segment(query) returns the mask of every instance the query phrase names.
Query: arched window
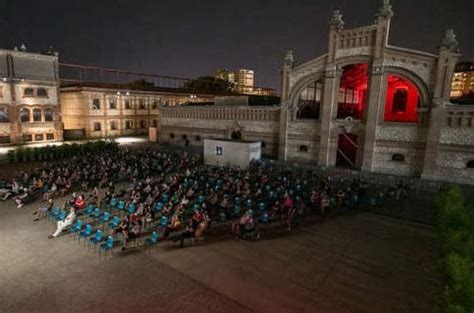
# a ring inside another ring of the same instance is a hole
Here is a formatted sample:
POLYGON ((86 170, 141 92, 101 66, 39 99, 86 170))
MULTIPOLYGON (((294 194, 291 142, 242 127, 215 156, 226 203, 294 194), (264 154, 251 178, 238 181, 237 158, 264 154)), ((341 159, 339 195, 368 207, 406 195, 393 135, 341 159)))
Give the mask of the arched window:
POLYGON ((232 131, 231 135, 231 139, 234 140, 240 140, 242 139, 242 135, 240 131, 232 131))
POLYGON ((24 97, 34 97, 34 89, 32 88, 25 88, 24 91, 24 97))
POLYGON ((9 121, 7 109, 6 107, 0 107, 0 123, 8 123, 9 121))
POLYGON ((101 123, 99 122, 94 122, 93 127, 94 127, 94 131, 101 131, 101 123))
POLYGON ((33 121, 36 122, 41 122, 42 118, 42 116, 41 109, 33 109, 33 121))
POLYGON ((183 134, 182 137, 183 140, 187 140, 187 135, 183 134))
POLYGON ((418 122, 419 118, 417 109, 420 103, 420 93, 416 86, 410 81, 399 76, 390 74, 387 79, 387 88, 384 120, 388 122, 418 122))
POLYGON ((466 165, 468 167, 466 168, 473 169, 474 169, 474 160, 469 160, 471 161, 468 161, 466 165))
POLYGON ((362 120, 366 104, 366 97, 368 82, 368 77, 367 72, 368 64, 361 64, 352 64, 343 67, 343 72, 340 80, 339 91, 338 104, 337 119, 344 119, 348 117, 357 120, 362 120))
POLYGON ((321 103, 323 86, 322 81, 315 81, 306 86, 301 93, 298 100, 297 109, 297 119, 319 119, 321 103))
POLYGON ((169 137, 170 135, 170 139, 174 139, 175 138, 175 134, 174 133, 170 133, 169 137))
POLYGON ((261 141, 261 148, 265 148, 266 146, 266 142, 265 141, 261 141))
POLYGON ((196 138, 195 139, 196 141, 200 141, 201 139, 202 138, 198 135, 194 137, 196 138))
POLYGON ((405 160, 405 156, 401 154, 397 153, 395 154, 393 154, 392 157, 392 161, 400 162, 404 162, 405 160))
POLYGON ((38 88, 37 91, 37 96, 40 97, 48 97, 48 93, 46 89, 44 88, 38 88))
POLYGON ((52 122, 53 120, 53 110, 49 108, 46 108, 44 111, 44 117, 46 122, 52 122))
POLYGON ((117 121, 111 121, 110 125, 110 129, 113 130, 117 130, 118 128, 117 124, 118 125, 117 121))
POLYGON ((27 108, 22 108, 20 111, 20 121, 23 122, 29 122, 30 120, 30 110, 27 108))
POLYGON ((305 145, 300 145, 299 148, 299 152, 304 152, 304 153, 308 152, 308 147, 305 145))

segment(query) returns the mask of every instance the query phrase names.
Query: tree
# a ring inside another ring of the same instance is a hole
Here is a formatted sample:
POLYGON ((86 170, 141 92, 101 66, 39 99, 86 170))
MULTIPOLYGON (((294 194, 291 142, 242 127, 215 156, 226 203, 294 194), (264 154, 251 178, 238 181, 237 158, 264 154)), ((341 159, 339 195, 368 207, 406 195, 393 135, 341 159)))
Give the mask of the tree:
POLYGON ((136 80, 130 81, 130 82, 126 84, 131 88, 137 88, 150 87, 154 87, 154 83, 152 82, 150 82, 144 79, 138 79, 136 80))
POLYGON ((234 86, 231 82, 221 79, 210 76, 202 76, 195 79, 184 82, 183 88, 194 91, 203 92, 227 92, 229 93, 234 92, 234 86))

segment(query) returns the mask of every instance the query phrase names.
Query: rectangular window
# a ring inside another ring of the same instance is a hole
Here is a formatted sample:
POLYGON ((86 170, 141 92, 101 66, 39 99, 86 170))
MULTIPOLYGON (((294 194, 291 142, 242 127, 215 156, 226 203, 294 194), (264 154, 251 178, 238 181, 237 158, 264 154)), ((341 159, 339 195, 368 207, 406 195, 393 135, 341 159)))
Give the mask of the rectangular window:
POLYGON ((50 133, 46 134, 46 140, 54 140, 54 134, 53 133, 50 133))
POLYGON ((39 109, 34 109, 33 112, 33 121, 36 122, 41 122, 41 110, 39 109))
POLYGON ((125 109, 129 110, 130 109, 131 109, 130 99, 125 99, 125 109))
POLYGON ((99 98, 94 98, 92 102, 92 109, 95 110, 100 110, 101 105, 100 100, 99 98))
POLYGON ((111 121, 111 125, 110 123, 111 130, 117 130, 117 122, 115 121, 111 121))
POLYGON ((117 109, 116 104, 116 103, 115 99, 110 99, 109 102, 109 107, 112 111, 113 110, 117 109))
POLYGON ((216 155, 218 156, 222 156, 223 154, 223 147, 221 146, 216 146, 216 155))
POLYGON ((25 142, 31 142, 32 140, 32 135, 28 134, 24 134, 22 137, 22 141, 25 142))
POLYGON ((140 120, 140 129, 145 129, 146 127, 146 122, 144 120, 140 120))
POLYGON ((101 123, 97 122, 95 122, 94 125, 94 131, 101 131, 101 123))
POLYGON ((158 105, 158 100, 154 99, 153 98, 151 108, 152 110, 156 110, 158 105))
POLYGON ((139 108, 140 110, 144 110, 146 109, 145 100, 146 99, 140 98, 139 101, 139 108))
POLYGON ((0 86, 0 98, 3 98, 3 86, 0 86))
POLYGON ((129 130, 132 128, 131 125, 131 121, 129 120, 128 119, 125 123, 125 127, 128 131, 129 130))
POLYGON ((44 139, 44 135, 42 134, 35 134, 35 141, 43 141, 44 139))
POLYGON ((11 141, 10 136, 6 135, 2 135, 4 136, 0 136, 0 144, 6 144, 11 143, 11 141))
POLYGON ((8 123, 9 121, 7 110, 8 109, 4 107, 0 107, 0 123, 8 123))

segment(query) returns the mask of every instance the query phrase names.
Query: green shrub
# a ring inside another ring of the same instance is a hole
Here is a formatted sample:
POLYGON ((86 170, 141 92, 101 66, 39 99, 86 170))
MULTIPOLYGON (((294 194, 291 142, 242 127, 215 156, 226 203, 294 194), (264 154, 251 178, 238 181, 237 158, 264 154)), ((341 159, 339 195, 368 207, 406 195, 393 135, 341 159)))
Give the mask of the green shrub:
POLYGON ((440 246, 441 258, 441 267, 444 280, 444 286, 441 299, 443 312, 456 313, 464 312, 469 313, 474 312, 474 218, 473 211, 466 204, 463 199, 459 186, 451 186, 450 188, 442 192, 438 204, 438 234, 440 246))

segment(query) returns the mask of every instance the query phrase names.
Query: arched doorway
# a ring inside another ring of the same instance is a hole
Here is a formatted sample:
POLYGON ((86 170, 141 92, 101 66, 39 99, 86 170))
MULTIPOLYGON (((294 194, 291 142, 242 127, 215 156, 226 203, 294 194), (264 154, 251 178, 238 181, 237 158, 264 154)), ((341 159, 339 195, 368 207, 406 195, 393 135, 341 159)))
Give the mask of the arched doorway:
POLYGON ((341 167, 354 169, 356 166, 358 147, 358 136, 354 134, 350 133, 343 133, 338 136, 337 154, 336 161, 336 166, 341 167))

